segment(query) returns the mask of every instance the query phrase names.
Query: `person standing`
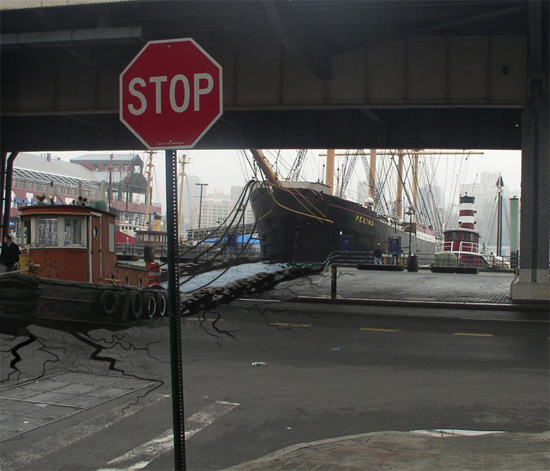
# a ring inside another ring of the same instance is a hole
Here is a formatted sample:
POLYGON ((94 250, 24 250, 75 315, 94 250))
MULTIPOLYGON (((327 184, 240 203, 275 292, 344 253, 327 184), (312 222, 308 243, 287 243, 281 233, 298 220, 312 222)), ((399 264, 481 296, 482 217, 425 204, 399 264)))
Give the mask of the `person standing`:
POLYGON ((382 257, 383 253, 380 242, 378 243, 376 248, 374 252, 374 263, 377 265, 382 265, 382 257))
POLYGON ((7 235, 3 237, 2 250, 0 256, 0 260, 1 272, 9 271, 7 272, 14 271, 14 265, 19 261, 19 257, 21 253, 19 246, 13 241, 10 235, 7 235))

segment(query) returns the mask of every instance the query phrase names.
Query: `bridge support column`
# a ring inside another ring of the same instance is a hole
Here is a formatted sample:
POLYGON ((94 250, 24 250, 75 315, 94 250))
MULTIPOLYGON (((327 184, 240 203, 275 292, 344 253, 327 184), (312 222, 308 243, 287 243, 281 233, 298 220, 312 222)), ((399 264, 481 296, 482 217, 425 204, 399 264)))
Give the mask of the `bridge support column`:
POLYGON ((519 276, 511 286, 511 296, 514 301, 537 301, 550 299, 549 266, 549 232, 550 220, 549 215, 550 157, 549 140, 550 142, 548 101, 538 88, 539 95, 535 97, 533 105, 524 109, 522 123, 523 128, 522 161, 521 216, 520 263, 519 276))
POLYGON ((549 19, 543 10, 543 2, 538 1, 527 2, 528 12, 528 78, 527 82, 528 102, 522 113, 522 170, 520 256, 519 276, 511 286, 511 296, 514 301, 533 301, 550 300, 549 263, 550 218, 549 213, 550 189, 550 138, 549 125, 548 64, 547 59, 548 51, 544 46, 549 41, 544 33, 549 19))

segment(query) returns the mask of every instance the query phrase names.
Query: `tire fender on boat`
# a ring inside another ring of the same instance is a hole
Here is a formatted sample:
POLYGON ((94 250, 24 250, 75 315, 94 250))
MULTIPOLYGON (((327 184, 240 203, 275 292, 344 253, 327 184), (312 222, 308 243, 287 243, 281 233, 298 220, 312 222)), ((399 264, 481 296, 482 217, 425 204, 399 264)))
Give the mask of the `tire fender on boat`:
POLYGON ((128 310, 128 314, 131 319, 140 319, 143 311, 143 302, 141 294, 139 291, 132 290, 125 295, 129 302, 128 310))
POLYGON ((167 303, 167 298, 165 294, 163 293, 156 293, 155 295, 157 308, 156 311, 157 316, 162 317, 164 317, 167 313, 168 308, 167 303))
POLYGON ((100 310, 102 316, 111 316, 115 313, 118 302, 118 298, 117 294, 113 291, 109 290, 102 290, 97 298, 97 303, 100 310))
POLYGON ((141 295, 138 291, 134 290, 129 290, 124 293, 124 298, 122 304, 122 308, 120 314, 120 318, 123 322, 135 320, 140 318, 143 310, 143 304, 141 295))
POLYGON ((146 315, 150 318, 154 318, 157 308, 157 303, 155 293, 146 292, 142 294, 143 309, 146 315))

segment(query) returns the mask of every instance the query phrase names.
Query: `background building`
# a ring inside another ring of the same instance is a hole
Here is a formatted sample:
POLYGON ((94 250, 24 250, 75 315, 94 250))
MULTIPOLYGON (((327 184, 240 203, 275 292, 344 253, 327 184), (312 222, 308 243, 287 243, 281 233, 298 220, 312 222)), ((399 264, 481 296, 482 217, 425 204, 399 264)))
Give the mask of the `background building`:
POLYGON ((145 213, 152 217, 154 213, 161 214, 161 205, 150 202, 147 209, 145 198, 148 183, 143 173, 143 160, 136 154, 128 154, 113 156, 112 162, 109 155, 97 155, 91 154, 64 161, 50 153, 39 155, 35 154, 19 153, 14 162, 12 186, 12 206, 10 212, 13 232, 18 233, 19 207, 23 205, 36 204, 41 200, 58 204, 70 204, 80 196, 91 201, 104 200, 111 203, 111 211, 117 214, 117 222, 126 221, 138 221, 145 224, 145 213), (109 199, 109 179, 111 183, 111 191, 109 199), (113 170, 109 170, 111 163, 113 170))
POLYGON ((14 167, 12 185, 12 207, 17 215, 19 214, 17 207, 22 204, 36 204, 39 198, 45 197, 52 202, 60 204, 70 203, 79 196, 91 199, 99 199, 100 193, 100 180, 91 172, 80 166, 63 161, 49 154, 39 155, 20 153, 14 161, 14 167))
POLYGON ((131 225, 142 226, 148 223, 154 213, 161 214, 162 210, 161 205, 152 203, 154 181, 148 179, 147 163, 137 154, 86 154, 71 159, 70 162, 86 168, 94 174, 96 179, 105 182, 106 200, 115 211, 120 219, 131 225), (149 200, 146 199, 149 192, 149 200))
MULTIPOLYGON (((226 194, 222 189, 212 189, 207 184, 203 188, 201 218, 200 227, 204 229, 217 227, 225 221, 229 224, 233 218, 226 220, 233 211, 239 200, 244 187, 238 186, 231 187, 231 194, 226 194)), ((199 228, 200 190, 198 183, 202 183, 199 177, 195 175, 187 175, 184 180, 182 200, 182 209, 180 213, 180 236, 186 235, 188 230, 199 228)), ((254 224, 254 214, 249 204, 245 211, 245 224, 254 224)), ((236 216, 235 221, 239 220, 240 216, 236 216)))
POLYGON ((69 204, 80 196, 92 200, 99 200, 100 194, 101 182, 94 173, 79 165, 63 161, 49 153, 41 155, 19 153, 14 161, 12 184, 10 218, 10 231, 17 239, 20 232, 19 227, 20 206, 35 204, 42 200, 59 204, 69 204))

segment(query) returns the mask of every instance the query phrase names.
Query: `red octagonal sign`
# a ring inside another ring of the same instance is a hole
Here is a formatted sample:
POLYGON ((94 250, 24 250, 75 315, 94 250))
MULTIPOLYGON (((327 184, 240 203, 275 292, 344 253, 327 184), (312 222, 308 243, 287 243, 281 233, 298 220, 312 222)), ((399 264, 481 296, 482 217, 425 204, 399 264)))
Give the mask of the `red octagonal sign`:
POLYGON ((192 148, 222 114, 222 70, 220 65, 191 38, 184 39, 149 41, 120 75, 120 119, 148 149, 173 149, 192 148))

